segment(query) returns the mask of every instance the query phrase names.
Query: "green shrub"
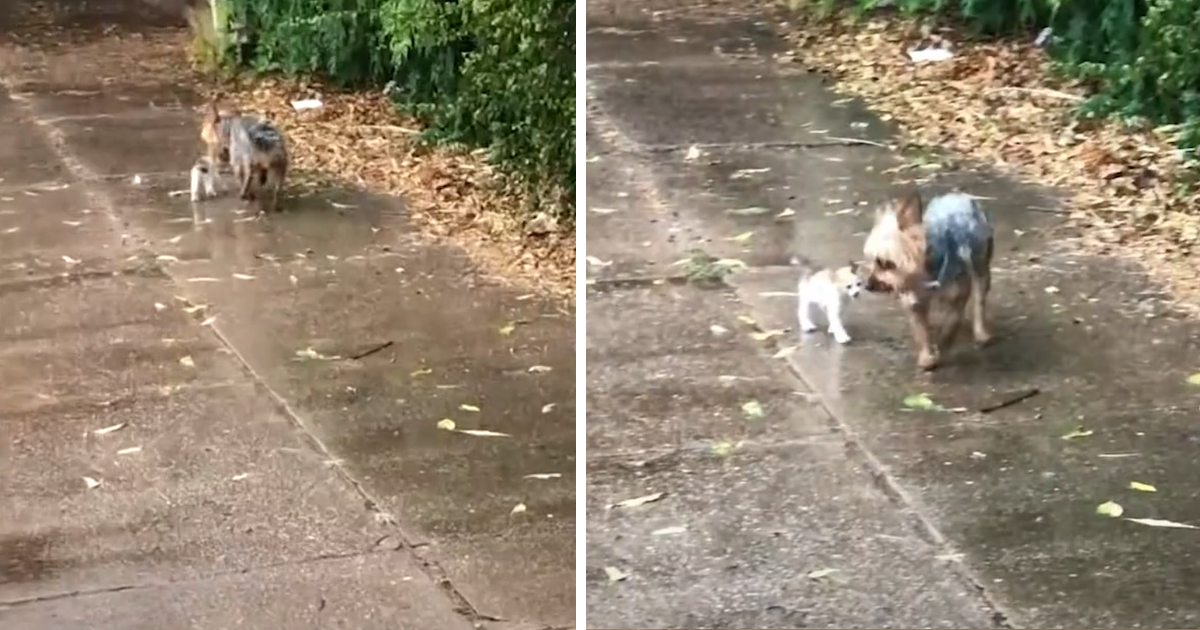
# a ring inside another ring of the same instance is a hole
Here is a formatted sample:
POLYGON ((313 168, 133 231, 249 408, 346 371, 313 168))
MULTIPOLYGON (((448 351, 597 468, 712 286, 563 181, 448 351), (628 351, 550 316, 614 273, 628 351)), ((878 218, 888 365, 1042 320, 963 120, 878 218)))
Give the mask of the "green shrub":
POLYGON ((575 181, 575 0, 227 0, 233 37, 229 57, 242 67, 294 76, 317 75, 339 86, 378 89, 391 84, 398 105, 424 119, 427 139, 489 148, 491 162, 536 203, 552 202, 563 214, 573 217, 575 181))

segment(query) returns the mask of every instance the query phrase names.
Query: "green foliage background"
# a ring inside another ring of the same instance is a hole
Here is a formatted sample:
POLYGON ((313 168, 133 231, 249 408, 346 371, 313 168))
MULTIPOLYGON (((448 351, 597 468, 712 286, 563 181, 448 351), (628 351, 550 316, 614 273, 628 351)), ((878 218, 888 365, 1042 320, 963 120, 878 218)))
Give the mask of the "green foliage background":
MULTIPOLYGON (((1082 116, 1118 116, 1127 121, 1180 125, 1179 146, 1194 151, 1200 141, 1200 45, 1188 36, 1200 30, 1200 0, 895 0, 891 4, 906 15, 940 14, 956 18, 983 35, 1017 35, 1031 37, 1043 27, 1052 27, 1055 38, 1049 49, 1058 70, 1070 77, 1083 79, 1094 93, 1079 109, 1082 116)), ((877 8, 883 0, 853 0, 853 7, 861 12, 877 8)), ((819 0, 826 10, 846 4, 839 0, 819 0)))
POLYGON ((222 0, 228 17, 225 58, 240 67, 295 76, 318 76, 339 86, 372 89, 393 85, 397 104, 427 122, 427 139, 489 148, 492 163, 526 193, 534 206, 552 206, 565 216, 574 217, 575 166, 575 0, 222 0))

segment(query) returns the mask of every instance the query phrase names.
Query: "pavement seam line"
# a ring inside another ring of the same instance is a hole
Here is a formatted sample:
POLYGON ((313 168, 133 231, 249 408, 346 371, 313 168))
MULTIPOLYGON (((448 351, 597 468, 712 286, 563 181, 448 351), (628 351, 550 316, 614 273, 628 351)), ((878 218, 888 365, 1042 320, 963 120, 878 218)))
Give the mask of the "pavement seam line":
MULTIPOLYGON (((837 415, 823 399, 815 402, 826 417, 826 423, 841 433, 851 462, 853 452, 859 455, 860 464, 871 478, 873 483, 891 503, 899 508, 901 518, 909 521, 926 541, 947 551, 954 551, 934 523, 888 471, 881 461, 850 426, 837 415)), ((590 81, 586 87, 589 99, 587 122, 595 124, 601 137, 618 152, 637 153, 628 149, 639 145, 622 131, 592 92, 592 85, 590 81)), ((983 582, 975 577, 962 560, 946 563, 952 574, 975 590, 983 604, 991 614, 993 622, 1003 628, 1013 628, 1013 617, 990 596, 983 582)), ((671 207, 659 190, 659 186, 642 170, 635 170, 631 175, 634 185, 650 204, 665 208, 671 207)), ((789 376, 815 395, 818 391, 803 375, 793 356, 787 359, 789 376)), ((749 306, 741 297, 737 296, 738 303, 749 306)), ((760 356, 766 356, 758 349, 760 356)))
MULTIPOLYGON (((432 583, 441 590, 455 612, 473 624, 483 621, 504 621, 483 615, 451 582, 446 571, 435 561, 415 553, 416 546, 412 537, 398 524, 393 516, 385 514, 380 507, 381 503, 346 469, 344 464, 315 433, 309 423, 304 420, 282 395, 269 385, 251 366, 243 355, 220 330, 215 324, 208 327, 221 343, 230 351, 253 381, 263 388, 289 419, 304 435, 318 452, 334 463, 330 467, 362 497, 369 510, 396 528, 406 550, 432 583)), ((63 129, 39 115, 33 101, 29 96, 13 93, 11 79, 0 77, 0 85, 8 92, 10 99, 25 111, 27 119, 44 132, 52 150, 75 180, 84 184, 104 179, 85 165, 69 150, 63 129)), ((122 222, 115 209, 115 204, 108 194, 86 185, 82 188, 89 201, 104 208, 107 217, 114 226, 121 226, 122 222)), ((164 277, 174 284, 180 284, 174 276, 166 272, 164 277)), ((125 249, 124 243, 117 242, 118 249, 125 249)), ((149 240, 141 238, 144 243, 149 247, 149 240)))
POLYGON ((320 554, 311 557, 275 563, 270 563, 240 568, 215 571, 201 577, 174 581, 170 580, 133 583, 110 587, 74 590, 0 602, 0 610, 79 597, 123 592, 134 590, 144 590, 208 582, 230 576, 252 574, 259 571, 331 561, 336 561, 379 554, 393 553, 395 551, 384 547, 353 552, 320 554))

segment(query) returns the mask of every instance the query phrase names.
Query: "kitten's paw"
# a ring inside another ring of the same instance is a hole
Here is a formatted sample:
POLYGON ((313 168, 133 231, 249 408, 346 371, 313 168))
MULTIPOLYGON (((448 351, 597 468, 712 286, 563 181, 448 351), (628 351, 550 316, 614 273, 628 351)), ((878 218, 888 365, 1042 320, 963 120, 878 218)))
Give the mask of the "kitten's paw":
POLYGON ((808 333, 816 331, 818 327, 815 323, 811 322, 801 322, 800 327, 801 331, 808 333))
POLYGON ((851 338, 846 332, 842 331, 831 331, 832 334, 836 342, 840 344, 846 344, 850 342, 851 338))

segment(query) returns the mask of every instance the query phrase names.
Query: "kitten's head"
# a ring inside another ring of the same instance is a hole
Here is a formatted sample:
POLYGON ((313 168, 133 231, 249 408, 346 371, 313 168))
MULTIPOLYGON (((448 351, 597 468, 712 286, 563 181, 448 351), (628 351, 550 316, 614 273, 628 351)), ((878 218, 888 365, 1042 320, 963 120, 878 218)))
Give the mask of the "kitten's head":
POLYGON ((832 276, 834 284, 842 291, 851 298, 856 298, 865 289, 865 280, 862 274, 863 269, 859 263, 851 261, 847 266, 838 268, 832 271, 832 276))

